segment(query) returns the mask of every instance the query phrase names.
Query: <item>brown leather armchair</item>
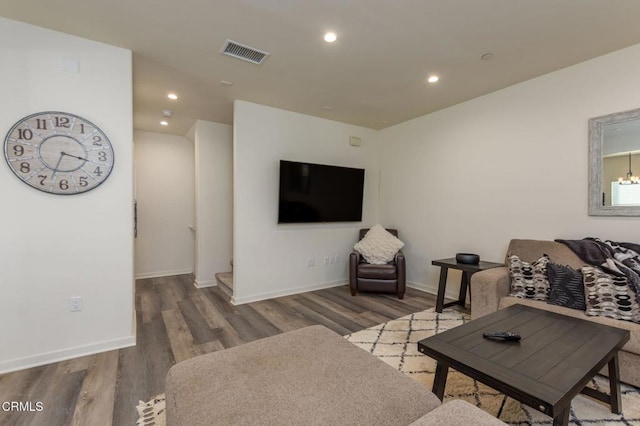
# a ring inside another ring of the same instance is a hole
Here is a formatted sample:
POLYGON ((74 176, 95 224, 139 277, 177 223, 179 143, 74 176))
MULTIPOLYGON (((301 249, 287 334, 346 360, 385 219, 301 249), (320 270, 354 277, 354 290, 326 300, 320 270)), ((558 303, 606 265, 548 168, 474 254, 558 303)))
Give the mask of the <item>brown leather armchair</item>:
MULTIPOLYGON (((360 254, 355 251, 350 253, 349 266, 349 273, 350 289, 352 296, 356 295, 358 291, 369 292, 396 293, 399 299, 403 299, 406 287, 406 274, 405 257, 401 249, 395 256, 394 260, 386 264, 381 265, 375 264, 369 264, 360 254)), ((359 233, 359 240, 363 238, 369 229, 361 229, 359 233)), ((397 237, 399 233, 394 229, 387 229, 387 231, 397 237)))

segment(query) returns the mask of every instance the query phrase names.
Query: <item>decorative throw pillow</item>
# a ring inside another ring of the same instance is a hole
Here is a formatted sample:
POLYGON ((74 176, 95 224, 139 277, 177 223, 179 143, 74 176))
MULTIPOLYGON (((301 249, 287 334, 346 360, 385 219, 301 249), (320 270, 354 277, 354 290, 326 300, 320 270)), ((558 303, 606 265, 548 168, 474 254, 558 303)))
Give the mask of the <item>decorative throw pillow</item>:
POLYGON ((584 311, 586 308, 585 295, 582 271, 574 269, 568 266, 564 266, 549 262, 546 270, 550 288, 549 299, 546 303, 584 311))
POLYGON ((635 292, 628 284, 626 276, 622 275, 618 275, 608 274, 597 268, 592 266, 583 266, 582 270, 584 281, 586 305, 586 314, 592 316, 602 316, 615 319, 626 320, 640 323, 640 306, 637 301, 635 292))
POLYGON ((547 301, 549 293, 549 283, 546 273, 546 267, 549 262, 548 256, 544 255, 536 261, 531 263, 522 260, 516 255, 509 255, 509 269, 511 277, 511 296, 523 298, 547 301))
POLYGON ((404 243, 381 226, 377 224, 370 229, 362 240, 355 244, 354 249, 363 256, 366 261, 372 264, 385 264, 391 261, 399 250, 404 246, 404 243))

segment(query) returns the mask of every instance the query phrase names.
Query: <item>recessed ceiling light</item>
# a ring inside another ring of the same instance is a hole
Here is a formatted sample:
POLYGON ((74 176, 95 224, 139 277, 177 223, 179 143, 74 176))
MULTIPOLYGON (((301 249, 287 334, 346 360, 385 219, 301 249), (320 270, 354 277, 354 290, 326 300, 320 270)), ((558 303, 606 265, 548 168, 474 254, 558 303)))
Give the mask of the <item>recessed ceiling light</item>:
POLYGON ((173 100, 177 100, 178 98, 177 94, 173 93, 169 93, 167 96, 169 99, 173 100))
POLYGON ((432 75, 428 77, 427 81, 430 83, 434 83, 438 81, 439 79, 440 78, 436 75, 432 75))
POLYGON ((221 80, 220 83, 221 86, 230 86, 234 83, 225 80, 221 80))
POLYGON ((324 40, 329 43, 332 43, 336 41, 337 40, 337 36, 336 33, 332 32, 327 32, 324 36, 324 40))
POLYGON ((494 56, 494 54, 490 52, 489 52, 487 53, 486 53, 481 56, 481 60, 486 61, 492 59, 494 56))
POLYGON ((168 126, 168 124, 169 124, 167 120, 164 120, 160 121, 160 124, 163 126, 168 126))

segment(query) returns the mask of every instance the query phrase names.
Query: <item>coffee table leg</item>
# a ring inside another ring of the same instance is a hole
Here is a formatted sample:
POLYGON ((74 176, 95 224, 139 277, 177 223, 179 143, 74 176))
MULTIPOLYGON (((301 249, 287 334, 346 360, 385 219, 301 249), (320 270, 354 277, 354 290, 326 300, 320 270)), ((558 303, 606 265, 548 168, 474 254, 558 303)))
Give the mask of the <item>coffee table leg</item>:
POLYGON ((570 409, 570 405, 569 405, 559 414, 553 419, 553 426, 567 426, 569 421, 570 409))
POLYGON ((447 278, 448 272, 448 268, 444 267, 441 267, 440 274, 438 290, 436 304, 436 312, 441 313, 443 309, 447 278))
POLYGON ((432 392, 441 400, 443 400, 446 383, 448 372, 448 365, 442 362, 438 361, 437 364, 433 383, 432 392))
POLYGON ((618 354, 616 353, 613 358, 609 361, 608 365, 608 369, 610 386, 610 398, 611 412, 617 414, 621 414, 621 398, 619 370, 619 365, 618 354))

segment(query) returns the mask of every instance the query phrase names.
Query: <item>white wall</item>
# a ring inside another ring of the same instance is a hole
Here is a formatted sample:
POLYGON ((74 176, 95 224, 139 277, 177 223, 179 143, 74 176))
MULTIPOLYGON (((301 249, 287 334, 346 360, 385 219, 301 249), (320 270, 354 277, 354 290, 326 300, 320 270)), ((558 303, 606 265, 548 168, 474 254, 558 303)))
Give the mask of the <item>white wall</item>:
POLYGON ((18 180, 5 164, 0 165, 0 193, 3 199, 0 215, 0 332, 2 339, 0 354, 0 373, 90 353, 134 344, 132 181, 132 110, 131 51, 0 18, 0 67, 2 74, 0 81, 0 127, 3 136, 22 116, 41 111, 56 110, 77 114, 98 125, 109 137, 115 153, 115 165, 110 178, 92 192, 71 196, 56 196, 35 190, 18 180), (60 70, 61 57, 79 61, 78 73, 60 70), (69 313, 69 299, 72 295, 83 297, 83 311, 69 313))
POLYGON ((231 271, 230 261, 232 260, 233 200, 232 168, 233 164, 232 129, 230 125, 216 123, 198 120, 186 136, 193 138, 195 145, 195 175, 196 197, 195 213, 196 223, 196 249, 195 282, 196 286, 203 287, 216 285, 215 273, 231 271))
MULTIPOLYGON (((564 69, 384 130, 377 135, 381 142, 381 220, 398 222, 405 237, 409 281, 432 290, 437 286, 439 269, 430 264, 433 259, 453 256, 457 252, 476 252, 485 260, 503 261, 510 238, 550 239, 563 238, 576 239, 591 236, 615 240, 640 241, 640 218, 591 217, 587 215, 588 198, 588 118, 635 108, 640 105, 640 44, 569 68, 564 69)), ((450 274, 452 282, 459 282, 459 274, 450 274)), ((457 288, 448 285, 451 294, 457 288)))
POLYGON ((357 239, 359 228, 377 223, 378 215, 378 158, 372 130, 237 100, 234 109, 234 303, 243 303, 343 284, 347 282, 347 257, 357 239), (352 223, 277 225, 279 165, 281 159, 361 168, 365 168, 365 188, 363 212, 363 222, 352 223), (324 265, 323 257, 336 254, 340 256, 339 263, 324 265), (358 148, 349 145, 349 136, 362 137, 362 146, 358 148), (315 267, 307 267, 307 258, 315 258, 315 267))
POLYGON ((194 255, 195 233, 188 226, 195 227, 194 217, 195 195, 194 166, 194 144, 184 137, 143 131, 134 131, 134 140, 136 196, 138 210, 137 235, 135 242, 135 264, 136 278, 143 278, 192 273, 195 261, 194 255))

